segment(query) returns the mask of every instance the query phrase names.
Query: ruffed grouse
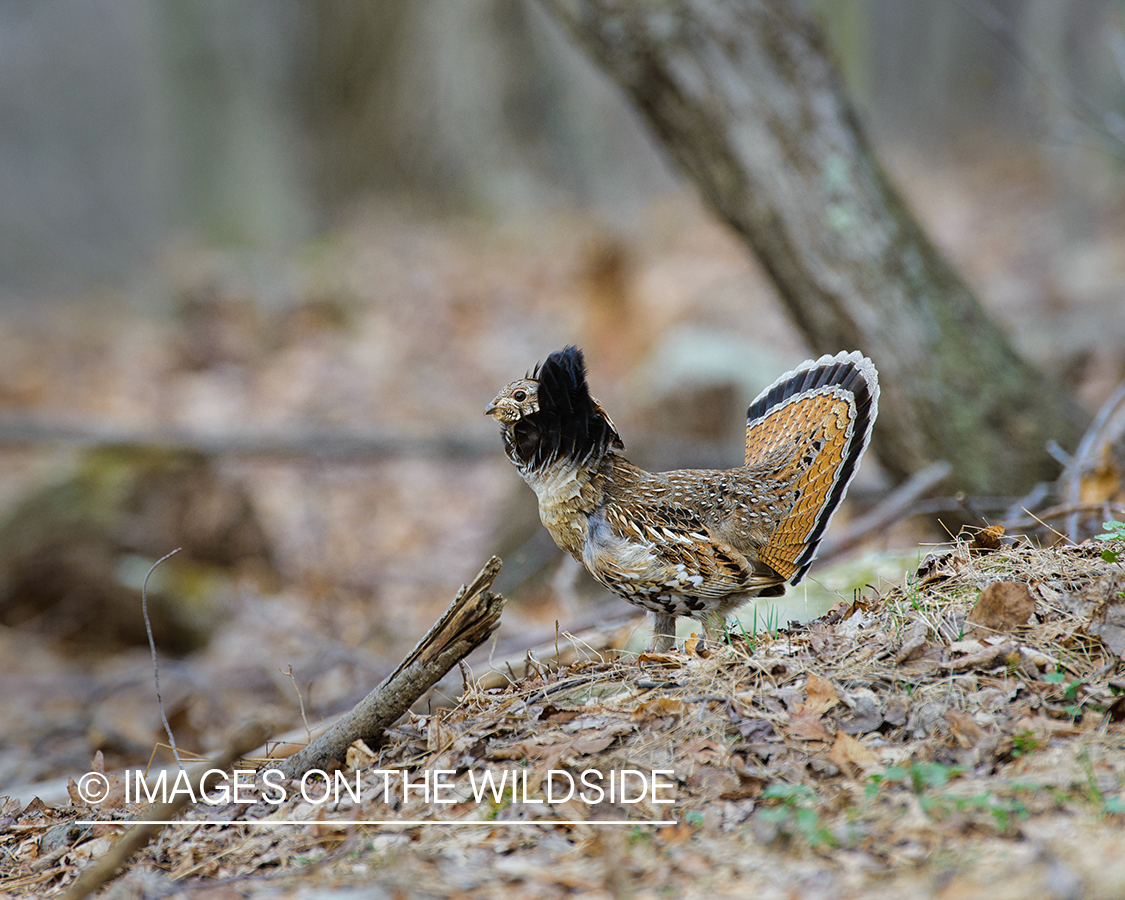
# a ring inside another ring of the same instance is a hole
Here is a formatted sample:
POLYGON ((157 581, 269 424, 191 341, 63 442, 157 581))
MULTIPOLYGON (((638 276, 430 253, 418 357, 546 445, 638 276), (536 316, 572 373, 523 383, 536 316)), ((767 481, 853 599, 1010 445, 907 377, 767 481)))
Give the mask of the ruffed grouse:
POLYGON ((612 421, 588 389, 583 352, 572 346, 552 354, 528 376, 506 385, 484 411, 500 422, 507 455, 537 496, 541 520, 557 544, 577 559, 598 581, 623 598, 654 613, 653 652, 666 652, 674 645, 676 616, 700 619, 709 635, 716 634, 727 614, 753 597, 783 595, 786 582, 797 584, 808 570, 830 519, 843 498, 867 446, 876 415, 879 391, 875 366, 858 352, 841 353, 801 364, 761 393, 748 409, 744 466, 729 470, 682 470, 649 474, 621 455, 624 446, 612 421))

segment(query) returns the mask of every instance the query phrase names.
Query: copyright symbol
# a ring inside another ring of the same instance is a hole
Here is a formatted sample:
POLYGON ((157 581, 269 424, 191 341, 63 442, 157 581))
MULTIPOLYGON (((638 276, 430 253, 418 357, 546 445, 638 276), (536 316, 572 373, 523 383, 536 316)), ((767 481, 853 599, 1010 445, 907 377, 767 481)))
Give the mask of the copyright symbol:
POLYGON ((109 793, 109 781, 106 775, 96 772, 88 772, 81 777, 77 783, 78 796, 88 805, 96 805, 106 799, 109 793))

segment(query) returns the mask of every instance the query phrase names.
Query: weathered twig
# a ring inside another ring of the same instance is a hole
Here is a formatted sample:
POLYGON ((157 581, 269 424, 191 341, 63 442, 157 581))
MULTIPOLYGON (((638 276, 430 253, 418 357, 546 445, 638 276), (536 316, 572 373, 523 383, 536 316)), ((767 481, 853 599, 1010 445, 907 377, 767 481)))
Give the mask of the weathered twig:
POLYGON ((278 767, 286 778, 295 778, 314 768, 326 768, 344 761, 348 746, 361 739, 374 747, 384 730, 401 716, 427 690, 490 635, 498 626, 504 600, 501 595, 491 593, 490 588, 501 567, 500 559, 492 556, 469 586, 463 586, 448 609, 397 668, 377 687, 322 735, 278 767))
MULTIPOLYGON (((1112 502, 1094 502, 1088 503, 1066 504, 1049 508, 1035 513, 1029 512, 1026 517, 1006 523, 1006 527, 1013 529, 1019 529, 1028 528, 1037 524, 1042 525, 1048 521, 1066 516, 1068 520, 1081 514, 1099 514, 1105 518, 1109 518, 1125 514, 1125 505, 1112 502)), ((1069 538, 1069 534, 1065 536, 1073 543, 1077 543, 1077 539, 1069 538)))
POLYGON ((184 768, 166 712, 161 694, 159 676, 159 666, 155 642, 148 612, 147 597, 147 585, 153 571, 163 562, 176 553, 180 552, 180 548, 176 548, 156 561, 148 571, 142 584, 141 596, 142 602, 142 612, 152 659, 156 696, 161 718, 173 756, 180 769, 184 768))
POLYGON ((1125 383, 1122 383, 1102 406, 1082 438, 1069 464, 1059 479, 1061 496, 1075 510, 1068 519, 1066 526, 1066 534, 1073 543, 1078 541, 1078 507, 1080 503, 1082 480, 1090 467, 1095 456, 1101 453, 1105 445, 1119 437, 1122 426, 1117 417, 1125 410, 1125 383))
POLYGON ((189 774, 192 792, 176 791, 172 800, 150 806, 136 824, 96 862, 83 871, 79 877, 69 888, 64 896, 64 900, 81 900, 114 877, 127 861, 166 827, 162 824, 177 814, 188 804, 190 797, 199 795, 203 777, 208 772, 216 769, 225 771, 238 759, 265 741, 268 736, 267 729, 263 724, 255 722, 244 726, 235 734, 227 748, 216 757, 193 768, 189 774))
POLYGON ((43 444, 89 447, 114 446, 159 447, 199 452, 209 455, 264 457, 297 457, 355 459, 373 459, 402 456, 419 456, 453 458, 475 458, 496 452, 494 436, 443 434, 420 435, 403 432, 358 429, 331 431, 312 428, 288 428, 282 431, 248 430, 212 435, 176 428, 137 429, 95 422, 62 422, 6 415, 0 418, 0 446, 21 446, 43 444))

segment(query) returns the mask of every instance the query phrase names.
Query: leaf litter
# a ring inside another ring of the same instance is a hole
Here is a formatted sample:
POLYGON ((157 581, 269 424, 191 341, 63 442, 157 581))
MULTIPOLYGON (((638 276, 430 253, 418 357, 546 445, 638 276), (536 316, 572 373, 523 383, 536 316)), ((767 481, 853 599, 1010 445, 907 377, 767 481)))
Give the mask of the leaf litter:
MULTIPOLYGON (((902 896, 963 896, 986 887, 1002 896, 1050 896, 1045 887, 1069 883, 1099 896, 1125 892, 1125 752, 1125 686, 1119 634, 1125 608, 1125 566, 1102 559, 1103 544, 1041 549, 1015 541, 988 550, 963 540, 929 557, 897 587, 869 588, 814 622, 756 635, 731 635, 727 643, 659 656, 598 655, 552 670, 545 666, 501 688, 469 690, 454 707, 401 720, 377 748, 353 745, 338 777, 359 781, 359 799, 317 804, 292 793, 285 802, 196 807, 184 818, 296 820, 307 824, 265 829, 238 824, 168 827, 119 880, 120 896, 187 896, 229 878, 240 896, 307 896, 306 889, 378 884, 387 896, 685 896, 902 896), (363 776, 376 770, 394 772, 380 780, 363 776), (603 792, 570 790, 597 783, 603 792)), ((130 810, 8 805, 2 809, 0 890, 11 896, 51 896, 108 846, 130 810), (86 817, 106 822, 85 830, 70 823, 86 817)))

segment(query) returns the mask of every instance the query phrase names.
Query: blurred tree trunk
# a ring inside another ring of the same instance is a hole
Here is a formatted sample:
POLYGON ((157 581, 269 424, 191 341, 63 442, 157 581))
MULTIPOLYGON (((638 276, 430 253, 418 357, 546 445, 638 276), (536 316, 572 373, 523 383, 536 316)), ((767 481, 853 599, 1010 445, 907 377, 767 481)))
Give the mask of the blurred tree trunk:
POLYGON ((873 155, 813 21, 798 0, 542 0, 581 45, 630 96, 673 159, 697 185, 710 205, 742 235, 773 279, 793 319, 818 353, 857 348, 871 356, 881 373, 882 399, 875 448, 882 463, 899 479, 940 458, 952 463, 954 485, 972 493, 1019 494, 1038 481, 1056 478, 1059 466, 1044 450, 1049 439, 1074 448, 1089 419, 1075 401, 1017 355, 998 326, 988 317, 966 284, 929 241, 873 155))

